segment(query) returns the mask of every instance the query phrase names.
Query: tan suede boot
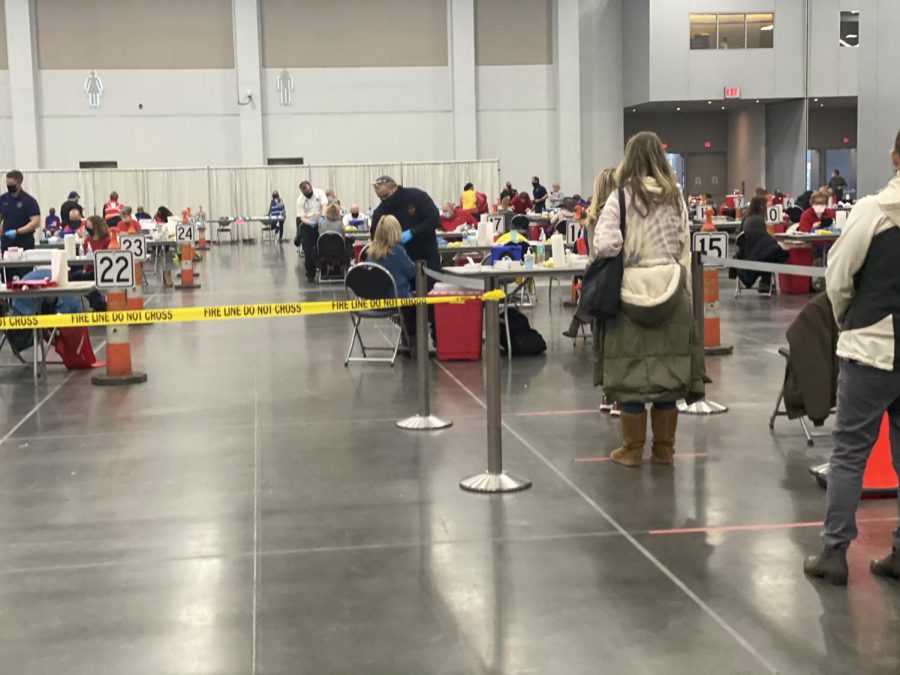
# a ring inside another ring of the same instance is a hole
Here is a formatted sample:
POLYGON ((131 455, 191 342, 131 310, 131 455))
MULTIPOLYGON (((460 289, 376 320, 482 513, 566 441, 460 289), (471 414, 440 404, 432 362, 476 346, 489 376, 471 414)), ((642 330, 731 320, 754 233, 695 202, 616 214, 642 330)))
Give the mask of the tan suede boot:
POLYGON ((623 445, 611 453, 611 460, 626 467, 641 467, 646 438, 646 430, 647 414, 645 410, 641 414, 622 413, 620 417, 623 445))
POLYGON ((652 445, 652 461, 657 464, 668 465, 673 464, 675 452, 675 440, 678 412, 677 408, 667 409, 661 409, 653 408, 651 412, 651 427, 653 436, 652 445))

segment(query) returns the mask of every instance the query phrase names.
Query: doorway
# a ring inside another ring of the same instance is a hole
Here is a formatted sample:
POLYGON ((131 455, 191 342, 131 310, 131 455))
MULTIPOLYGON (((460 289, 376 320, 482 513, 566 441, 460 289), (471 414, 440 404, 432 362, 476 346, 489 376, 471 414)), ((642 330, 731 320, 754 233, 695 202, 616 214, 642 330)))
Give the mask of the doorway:
POLYGON ((684 160, 684 169, 686 182, 685 191, 691 195, 711 194, 714 201, 718 204, 722 202, 726 193, 727 162, 725 153, 696 153, 685 155, 684 160))

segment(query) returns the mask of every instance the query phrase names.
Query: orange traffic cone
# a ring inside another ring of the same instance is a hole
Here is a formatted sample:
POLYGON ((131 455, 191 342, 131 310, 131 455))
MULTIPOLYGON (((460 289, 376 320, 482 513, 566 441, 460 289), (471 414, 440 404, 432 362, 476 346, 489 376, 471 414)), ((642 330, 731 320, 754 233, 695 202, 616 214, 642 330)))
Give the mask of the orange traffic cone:
POLYGON ((863 480, 863 494, 867 497, 895 496, 898 488, 898 479, 892 465, 891 456, 891 448, 889 430, 889 418, 886 413, 882 420, 879 435, 874 445, 867 464, 863 480))
POLYGON ((180 264, 181 270, 180 275, 180 282, 174 286, 176 289, 183 290, 200 288, 200 284, 194 282, 193 258, 194 249, 192 245, 188 243, 182 243, 180 250, 180 264))
POLYGON ((135 262, 134 266, 135 286, 128 291, 127 302, 127 310, 143 310, 144 308, 142 269, 142 262, 135 262))
POLYGON ((205 251, 209 250, 209 246, 206 237, 206 226, 204 223, 200 223, 197 225, 198 235, 199 240, 198 243, 197 250, 201 251, 205 251))
MULTIPOLYGON (((123 325, 107 326, 107 350, 106 374, 92 376, 92 384, 102 386, 111 386, 126 385, 147 382, 147 374, 132 370, 132 362, 129 338, 129 325, 123 325)), ((127 302, 125 293, 121 291, 107 293, 107 310, 111 312, 123 311, 127 310, 127 302)))
MULTIPOLYGON (((703 275, 704 301, 704 347, 706 355, 727 355, 733 352, 733 345, 723 345, 721 341, 719 307, 719 292, 718 271, 714 269, 704 269, 703 275)), ((707 209, 705 222, 700 231, 716 231, 712 221, 713 209, 707 209)))

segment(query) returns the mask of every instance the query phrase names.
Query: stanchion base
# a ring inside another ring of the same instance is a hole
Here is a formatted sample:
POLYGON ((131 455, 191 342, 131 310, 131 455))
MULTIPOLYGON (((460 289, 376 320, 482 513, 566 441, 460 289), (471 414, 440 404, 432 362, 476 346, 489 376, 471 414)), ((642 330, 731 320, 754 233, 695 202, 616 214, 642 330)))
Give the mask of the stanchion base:
POLYGON ((195 250, 202 251, 206 251, 210 250, 210 246, 208 245, 206 246, 199 246, 195 247, 195 250))
POLYGON ((532 484, 529 480, 521 479, 504 472, 499 474, 486 472, 484 473, 475 475, 460 481, 460 487, 464 490, 472 492, 485 493, 504 493, 521 491, 530 488, 532 484))
POLYGON ((103 375, 96 375, 92 377, 92 384, 99 386, 119 386, 137 384, 147 382, 148 378, 147 374, 135 371, 128 375, 115 376, 103 375))
POLYGON ((678 401, 678 409, 680 413, 690 415, 711 415, 724 413, 728 411, 728 407, 709 400, 702 400, 689 405, 684 401, 678 401))
MULTIPOLYGON (((866 487, 864 484, 862 492, 862 497, 866 499, 891 499, 896 498, 898 492, 898 488, 889 486, 881 487, 866 487)), ((816 466, 810 467, 809 472, 816 480, 819 485, 823 488, 827 488, 828 477, 830 466, 829 462, 816 466)))
POLYGON ((448 420, 444 420, 433 415, 426 416, 416 415, 396 422, 396 426, 402 429, 419 431, 444 429, 452 426, 453 422, 448 420))
POLYGON ((185 290, 198 289, 202 287, 198 282, 194 284, 178 284, 173 287, 177 290, 185 290))
POLYGON ((725 344, 711 347, 705 347, 704 349, 705 355, 710 356, 715 356, 728 355, 732 354, 734 349, 733 345, 723 345, 725 344))

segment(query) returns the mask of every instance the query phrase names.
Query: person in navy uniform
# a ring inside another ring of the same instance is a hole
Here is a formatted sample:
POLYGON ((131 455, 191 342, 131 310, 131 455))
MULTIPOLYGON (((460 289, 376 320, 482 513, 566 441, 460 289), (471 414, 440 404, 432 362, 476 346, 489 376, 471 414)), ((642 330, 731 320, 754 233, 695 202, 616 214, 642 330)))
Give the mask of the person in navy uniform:
POLYGON ((4 251, 12 247, 17 247, 28 250, 35 248, 35 238, 34 234, 40 226, 40 209, 37 201, 22 189, 23 175, 19 170, 11 170, 6 175, 7 192, 0 197, 0 219, 2 219, 2 239, 0 239, 0 247, 4 251))
POLYGON ((441 262, 437 244, 436 231, 440 226, 440 216, 437 206, 429 195, 423 190, 400 186, 389 176, 381 176, 373 184, 374 189, 381 202, 373 213, 371 234, 373 241, 380 220, 383 216, 390 215, 396 217, 401 224, 402 232, 400 240, 411 260, 423 260, 428 268, 437 271, 441 270, 441 262))

